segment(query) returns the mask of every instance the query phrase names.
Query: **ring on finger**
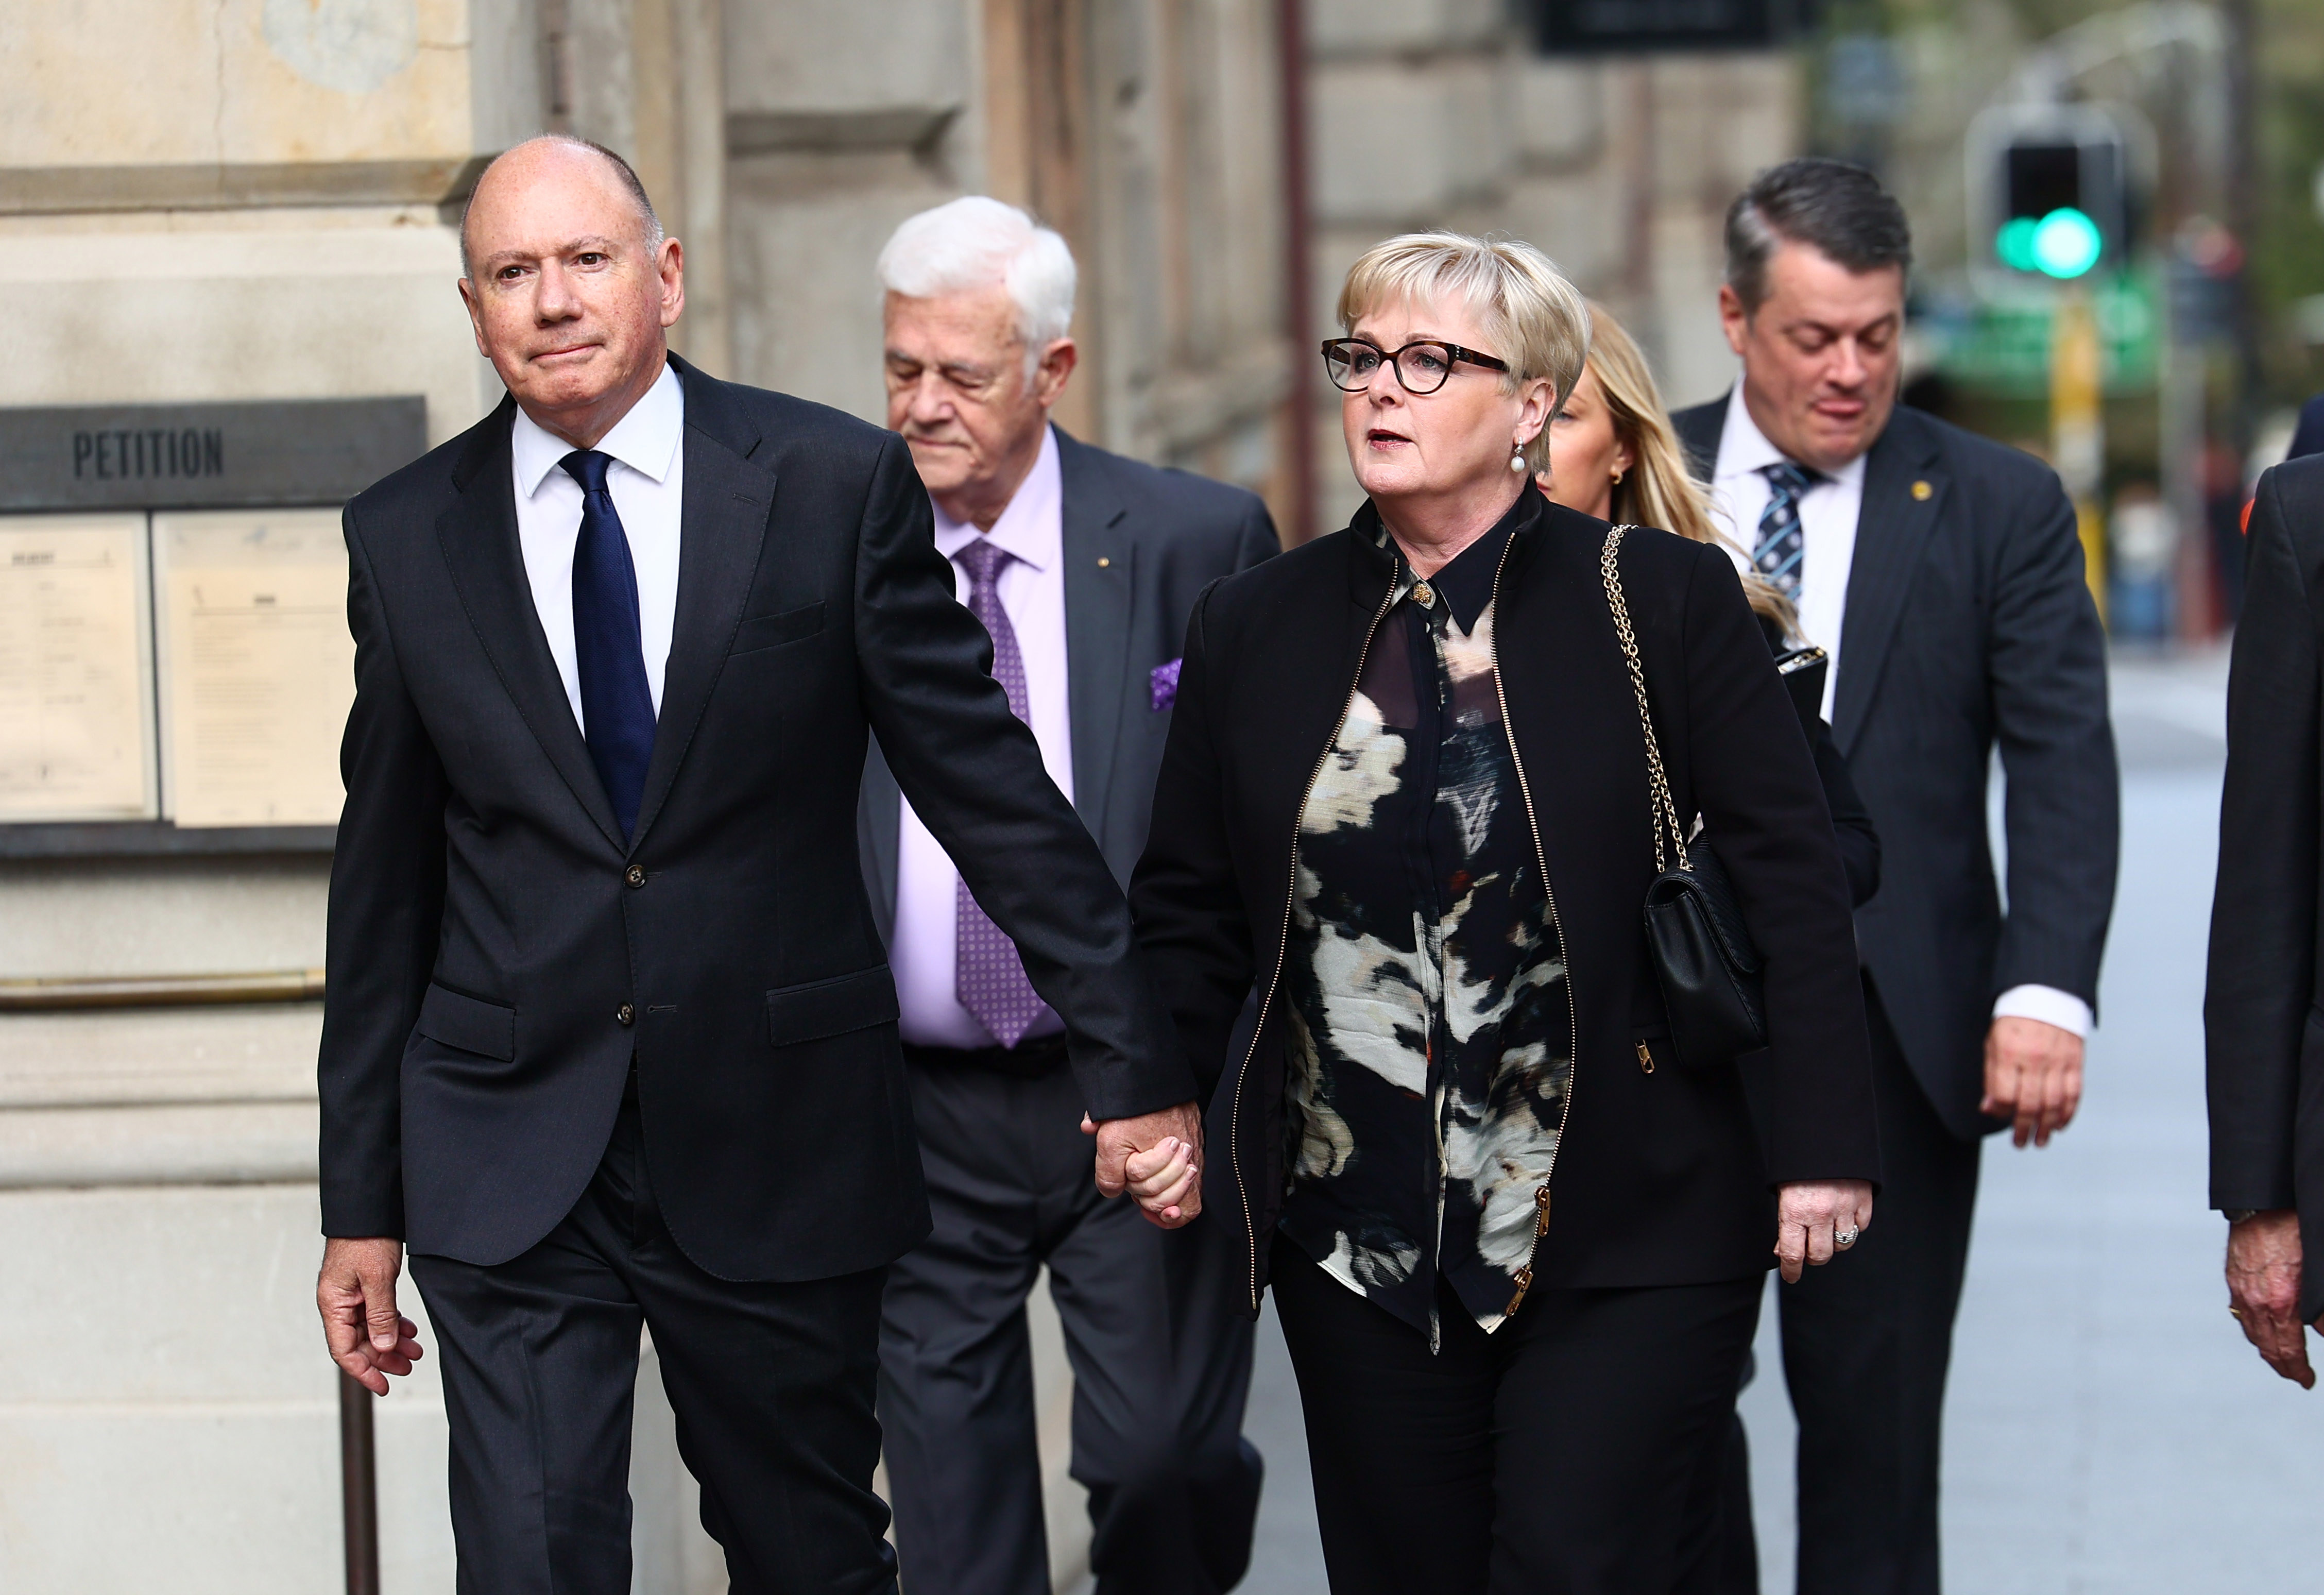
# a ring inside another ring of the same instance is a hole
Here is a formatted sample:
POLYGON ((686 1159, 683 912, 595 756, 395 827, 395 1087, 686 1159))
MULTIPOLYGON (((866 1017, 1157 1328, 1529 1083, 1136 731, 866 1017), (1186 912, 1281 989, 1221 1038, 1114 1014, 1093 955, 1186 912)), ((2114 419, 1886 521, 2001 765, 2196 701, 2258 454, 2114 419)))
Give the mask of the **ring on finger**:
POLYGON ((1853 1246, 1859 1237, 1860 1231, 1858 1227, 1852 1225, 1847 1228, 1836 1231, 1833 1236, 1833 1243, 1836 1249, 1846 1249, 1853 1246))

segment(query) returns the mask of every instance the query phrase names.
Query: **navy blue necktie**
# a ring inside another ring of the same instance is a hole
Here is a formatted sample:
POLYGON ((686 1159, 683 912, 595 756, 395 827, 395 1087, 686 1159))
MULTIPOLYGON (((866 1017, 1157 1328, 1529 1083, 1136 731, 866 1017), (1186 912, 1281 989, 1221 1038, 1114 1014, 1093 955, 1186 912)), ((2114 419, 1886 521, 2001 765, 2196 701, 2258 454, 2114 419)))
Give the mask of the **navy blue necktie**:
POLYGON ((1800 502, 1808 491, 1824 480, 1821 474, 1788 460, 1760 468, 1768 484, 1770 495, 1760 519, 1752 562, 1760 574, 1784 595, 1796 602, 1803 577, 1803 534, 1799 511, 1800 502))
POLYGON ((625 838, 633 833, 656 731, 656 715, 643 660, 637 584, 628 539, 606 484, 612 457, 595 450, 569 453, 559 464, 583 488, 583 510, 572 567, 572 613, 585 740, 625 838))

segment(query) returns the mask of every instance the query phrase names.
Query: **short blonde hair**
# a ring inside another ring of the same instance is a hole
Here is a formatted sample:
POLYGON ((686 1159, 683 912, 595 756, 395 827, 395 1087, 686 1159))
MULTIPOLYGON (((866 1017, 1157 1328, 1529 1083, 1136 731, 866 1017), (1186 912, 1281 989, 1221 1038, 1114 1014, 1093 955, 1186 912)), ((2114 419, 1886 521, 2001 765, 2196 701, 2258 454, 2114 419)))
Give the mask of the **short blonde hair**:
MULTIPOLYGON (((1545 378, 1554 391, 1554 405, 1562 407, 1589 357, 1591 318, 1583 297, 1540 251, 1522 241, 1478 238, 1444 230, 1401 235, 1374 245, 1351 267, 1338 301, 1337 315, 1343 332, 1351 336, 1359 319, 1391 301, 1458 297, 1466 302, 1493 347, 1483 351, 1506 361, 1511 369, 1501 380, 1504 392, 1513 392, 1524 383, 1545 378)), ((1548 467, 1549 428, 1546 422, 1525 449, 1527 467, 1536 472, 1548 467)))

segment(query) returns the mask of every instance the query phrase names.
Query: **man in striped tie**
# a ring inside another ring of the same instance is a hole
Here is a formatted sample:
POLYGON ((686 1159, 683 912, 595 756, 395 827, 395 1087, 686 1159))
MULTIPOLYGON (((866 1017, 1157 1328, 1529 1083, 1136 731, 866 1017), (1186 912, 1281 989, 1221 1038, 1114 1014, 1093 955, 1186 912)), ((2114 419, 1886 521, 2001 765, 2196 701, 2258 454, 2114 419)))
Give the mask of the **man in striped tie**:
MULTIPOLYGON (((1107 1595, 1206 1595, 1235 1584, 1248 1561, 1259 1480, 1258 1456, 1240 1436, 1251 1358, 1250 1327, 1222 1301, 1216 1218, 1167 1233, 1090 1188, 1082 1091, 1067 1064, 1061 1023, 1028 984, 1016 945, 983 912, 876 751, 866 772, 860 831, 869 894, 888 939, 935 1233, 894 1267, 883 1305, 881 1408, 906 1585, 961 1595, 1047 1595, 1050 1585, 1025 1302, 1046 1263, 1075 1373, 1072 1473, 1090 1489, 1092 1570, 1107 1595)), ((890 424, 910 446, 960 596, 992 639, 992 673, 1039 743, 1046 766, 1124 882, 1143 848, 1188 616, 1204 585, 1277 551, 1268 512, 1252 493, 1113 456, 1074 439, 1048 419, 1074 369, 1074 263, 1063 238, 1010 205, 972 196, 906 220, 881 255, 890 424)))
POLYGON ((1796 603, 1802 637, 1831 652, 1824 710, 1880 836, 1882 890, 1858 912, 1884 1163, 1878 1224, 1840 1266, 1781 1292, 1784 1370, 1799 1423, 1799 1595, 1936 1595, 1939 1443, 1952 1323, 1963 1279, 1983 1136, 2010 1128, 2018 1145, 2043 1144, 2074 1117, 2113 893, 2117 799, 2100 626, 2085 579, 2074 512, 2053 473, 2037 460, 1897 403, 1912 240, 1903 208, 1862 169, 1806 158, 1760 173, 1729 210, 1720 318, 1742 375, 1729 397, 1673 417, 1754 567, 1796 603), (1987 774, 1997 748, 2006 783, 2007 892, 1997 891, 1987 839, 1987 774))

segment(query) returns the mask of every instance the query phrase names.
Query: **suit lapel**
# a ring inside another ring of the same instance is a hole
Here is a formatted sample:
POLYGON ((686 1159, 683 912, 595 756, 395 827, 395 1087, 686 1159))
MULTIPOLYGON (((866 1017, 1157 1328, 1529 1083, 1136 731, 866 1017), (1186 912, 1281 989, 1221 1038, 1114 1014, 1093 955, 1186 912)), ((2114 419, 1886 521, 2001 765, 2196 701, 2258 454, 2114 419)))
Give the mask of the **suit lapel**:
POLYGON ((1708 485, 1713 476, 1723 434, 1724 422, 1731 397, 1731 391, 1718 400, 1677 411, 1670 419, 1685 451, 1690 470, 1698 481, 1708 485))
POLYGON ((641 844, 668 796, 733 640, 766 538, 775 478, 750 459, 761 438, 724 401, 720 385, 673 358, 684 383, 686 406, 679 575, 672 633, 652 757, 648 769, 632 852, 641 844))
POLYGON ((1912 411, 1899 408, 1868 458, 1844 613, 1834 711, 1834 733, 1843 754, 1853 748, 1877 685, 1913 579, 1945 503, 1950 483, 1941 468, 1936 443, 1912 411))
POLYGON ((474 444, 453 475, 460 496, 438 518, 437 536, 465 612, 497 675, 542 751, 590 817, 617 849, 622 845, 615 816, 593 764, 539 619, 523 562, 516 519, 510 433, 515 405, 506 401, 475 432, 474 444))
POLYGON ((1062 491, 1062 537, 1074 807, 1093 834, 1102 835, 1120 723, 1129 704, 1129 647, 1136 579, 1135 546, 1123 524, 1128 511, 1094 453, 1057 429, 1062 491))

